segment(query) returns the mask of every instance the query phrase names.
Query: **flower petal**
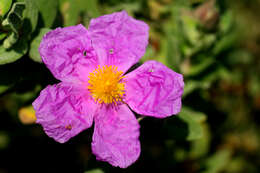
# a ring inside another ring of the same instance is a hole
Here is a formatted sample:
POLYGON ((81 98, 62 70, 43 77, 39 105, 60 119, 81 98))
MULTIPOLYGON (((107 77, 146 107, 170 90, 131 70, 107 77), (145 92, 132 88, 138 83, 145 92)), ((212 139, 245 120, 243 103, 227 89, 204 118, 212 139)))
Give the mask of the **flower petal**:
POLYGON ((63 143, 67 141, 85 129, 90 127, 92 125, 94 113, 96 109, 96 104, 90 100, 87 90, 67 83, 61 83, 52 86, 48 86, 43 90, 42 90, 39 97, 33 102, 33 106, 36 112, 37 121, 36 122, 42 125, 46 134, 50 137, 54 138, 57 142, 63 143))
POLYGON ((62 28, 58 28, 54 30, 47 33, 43 38, 40 45, 39 50, 41 56, 43 61, 52 73, 56 78, 62 81, 73 82, 85 82, 88 80, 88 76, 89 72, 93 71, 97 66, 98 62, 95 52, 92 47, 90 38, 87 29, 83 25, 79 24, 80 25, 62 28))
POLYGON ((149 28, 148 25, 141 21, 135 19, 131 17, 124 11, 122 11, 99 17, 90 21, 89 31, 91 35, 91 39, 93 40, 93 45, 100 59, 101 65, 114 65, 118 66, 118 69, 124 72, 128 70, 131 66, 138 62, 140 58, 144 55, 146 47, 148 43, 148 32, 149 28))
POLYGON ((154 61, 147 61, 141 66, 135 70, 126 75, 125 79, 126 83, 126 92, 125 101, 131 108, 131 109, 139 114, 161 118, 169 116, 173 114, 177 114, 181 108, 181 97, 183 92, 184 84, 182 75, 175 72, 170 69, 164 65, 158 62, 154 61))
POLYGON ((137 160, 140 154, 140 143, 138 139, 139 137, 139 125, 134 115, 129 108, 125 105, 121 105, 116 108, 107 107, 103 106, 99 112, 95 117, 95 128, 93 136, 92 147, 92 151, 96 156, 98 160, 106 161, 114 166, 118 166, 122 168, 126 168, 127 167, 137 160))

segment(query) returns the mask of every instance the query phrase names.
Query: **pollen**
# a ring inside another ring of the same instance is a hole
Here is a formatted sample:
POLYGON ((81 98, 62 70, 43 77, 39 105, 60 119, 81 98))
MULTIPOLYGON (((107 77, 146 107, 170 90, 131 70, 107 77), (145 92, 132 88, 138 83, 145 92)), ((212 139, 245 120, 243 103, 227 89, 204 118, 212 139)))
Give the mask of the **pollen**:
POLYGON ((122 99, 125 92, 125 84, 123 80, 124 76, 123 77, 123 72, 118 70, 116 66, 107 66, 107 65, 102 67, 98 66, 99 67, 89 74, 88 89, 90 92, 95 101, 101 104, 103 103, 108 104, 113 104, 117 105, 120 102, 122 102, 122 99))

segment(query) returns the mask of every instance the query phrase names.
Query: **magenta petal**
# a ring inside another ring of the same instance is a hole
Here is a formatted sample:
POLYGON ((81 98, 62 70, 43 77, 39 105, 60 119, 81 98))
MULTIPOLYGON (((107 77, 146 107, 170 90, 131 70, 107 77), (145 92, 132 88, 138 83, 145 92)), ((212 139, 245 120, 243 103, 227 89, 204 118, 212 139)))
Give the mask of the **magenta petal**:
POLYGON ((140 154, 139 130, 139 125, 134 115, 126 105, 121 105, 116 108, 110 108, 103 106, 99 111, 95 118, 95 127, 93 136, 92 147, 92 151, 96 156, 98 160, 106 161, 114 166, 118 166, 122 168, 126 168, 127 167, 137 160, 140 154))
POLYGON ((93 116, 96 109, 95 103, 90 100, 86 89, 74 86, 64 83, 60 83, 52 86, 48 86, 43 90, 42 90, 39 97, 33 102, 33 106, 36 112, 37 122, 43 126, 45 132, 48 136, 54 138, 57 142, 63 143, 67 141, 85 129, 91 127, 93 120, 93 116))
POLYGON ((126 75, 125 79, 126 83, 126 94, 125 101, 131 108, 133 110, 139 114, 161 118, 169 116, 173 114, 177 114, 181 108, 181 97, 183 92, 184 84, 182 75, 175 72, 170 69, 164 65, 158 62, 154 61, 147 61, 141 66, 132 72, 126 75))
POLYGON ((100 59, 101 65, 114 65, 118 66, 118 69, 124 72, 128 70, 133 64, 137 63, 140 58, 144 55, 146 47, 148 43, 148 33, 149 29, 148 25, 141 21, 135 19, 131 17, 124 11, 122 11, 99 17, 90 21, 89 31, 91 35, 91 39, 93 40, 93 45, 100 59))
POLYGON ((58 28, 54 30, 47 33, 43 38, 40 45, 39 50, 41 56, 43 61, 52 73, 56 78, 62 81, 73 82, 85 82, 88 80, 88 76, 89 72, 93 71, 97 66, 97 58, 95 52, 92 47, 90 38, 87 29, 83 25, 79 24, 80 25, 62 28, 58 28))

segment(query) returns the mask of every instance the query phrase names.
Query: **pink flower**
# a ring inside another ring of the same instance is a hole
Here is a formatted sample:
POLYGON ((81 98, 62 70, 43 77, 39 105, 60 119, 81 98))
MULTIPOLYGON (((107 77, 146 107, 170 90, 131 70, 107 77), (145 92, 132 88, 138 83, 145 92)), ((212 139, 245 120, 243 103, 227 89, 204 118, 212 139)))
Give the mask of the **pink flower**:
POLYGON ((182 75, 175 72, 158 62, 154 61, 148 61, 135 70, 127 74, 124 73, 143 56, 148 42, 148 27, 144 22, 136 20, 131 17, 124 11, 92 19, 88 30, 81 25, 62 28, 58 28, 46 34, 42 40, 39 50, 43 61, 55 77, 62 82, 48 87, 41 91, 40 96, 33 102, 33 106, 36 111, 37 123, 42 125, 46 134, 58 142, 63 143, 91 126, 94 119, 95 125, 92 144, 92 150, 98 160, 106 161, 115 166, 125 168, 135 162, 139 156, 140 152, 139 131, 139 124, 130 108, 139 114, 161 118, 167 117, 178 113, 181 108, 181 96, 183 92, 184 83, 182 75))

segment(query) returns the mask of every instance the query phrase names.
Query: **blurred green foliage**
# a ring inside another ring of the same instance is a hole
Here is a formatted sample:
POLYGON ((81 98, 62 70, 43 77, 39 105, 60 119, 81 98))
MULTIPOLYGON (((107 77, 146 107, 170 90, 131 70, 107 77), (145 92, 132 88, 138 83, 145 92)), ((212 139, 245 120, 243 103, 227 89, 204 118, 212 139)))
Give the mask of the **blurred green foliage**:
POLYGON ((112 172, 141 172, 149 170, 153 172, 214 173, 260 173, 260 141, 259 129, 260 120, 259 115, 260 109, 260 45, 259 0, 166 0, 4 0, 0 0, 0 172, 87 172, 91 173, 112 172), (114 168, 106 163, 96 161, 90 150, 92 129, 85 131, 66 144, 58 144, 46 136, 40 126, 34 124, 30 125, 25 125, 19 120, 18 111, 23 107, 29 106, 43 88, 50 84, 57 82, 41 62, 38 47, 44 34, 57 27, 63 27, 81 23, 87 27, 90 19, 105 14, 111 13, 120 10, 125 10, 131 15, 138 19, 145 21, 150 27, 149 45, 142 62, 151 59, 160 61, 174 70, 184 75, 185 83, 182 111, 176 116, 163 119, 145 118, 140 121, 142 153, 138 161, 130 167, 124 170, 114 168))

